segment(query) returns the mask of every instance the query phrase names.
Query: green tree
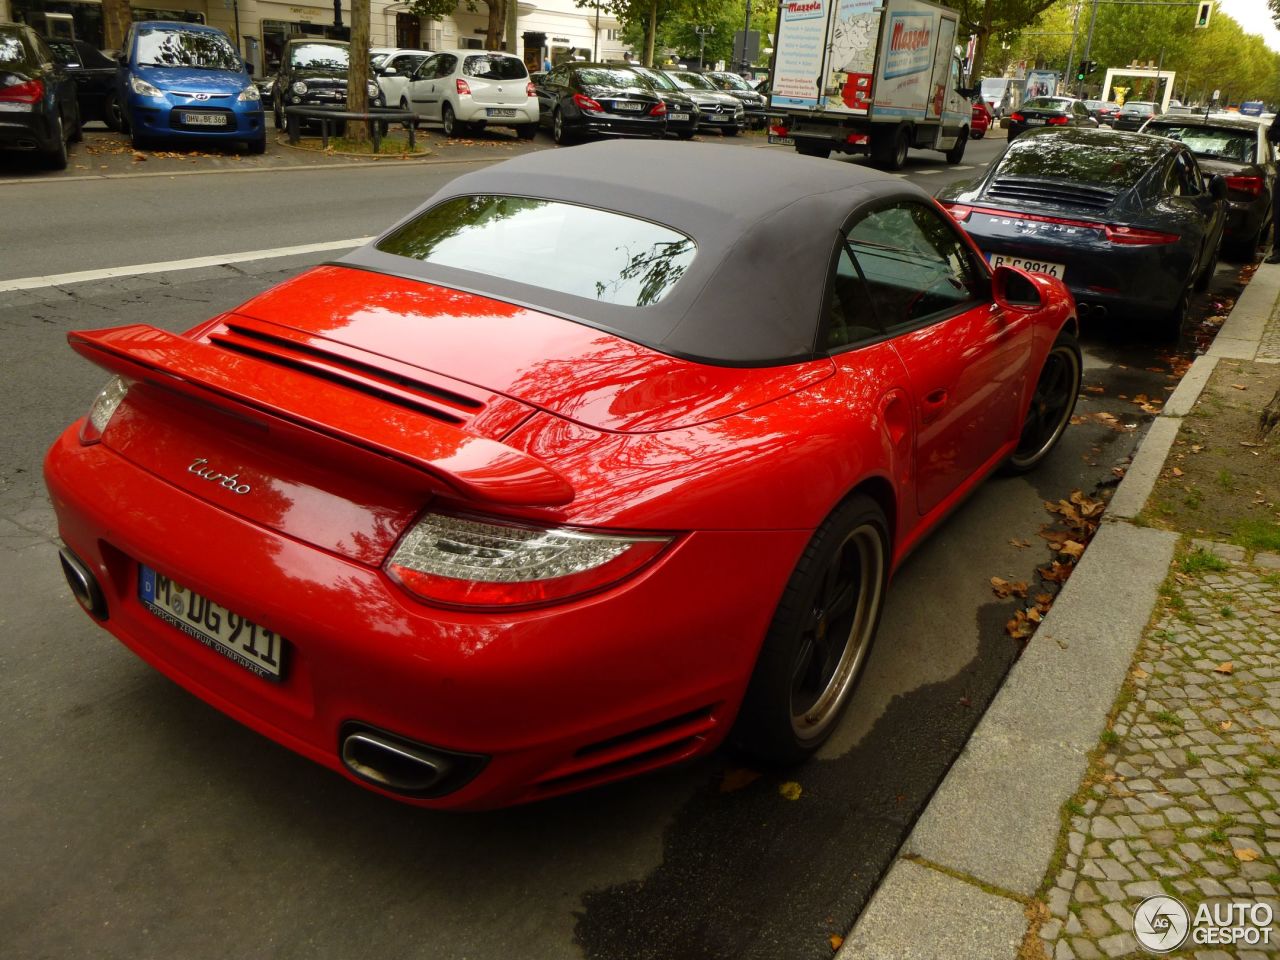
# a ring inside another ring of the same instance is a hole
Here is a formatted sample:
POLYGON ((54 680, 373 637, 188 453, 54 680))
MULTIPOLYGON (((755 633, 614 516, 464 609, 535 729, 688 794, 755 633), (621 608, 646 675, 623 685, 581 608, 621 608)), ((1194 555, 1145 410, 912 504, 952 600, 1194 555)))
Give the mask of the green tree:
POLYGON ((1012 36, 1032 24, 1041 13, 1054 5, 1055 0, 959 0, 954 5, 959 12, 962 25, 977 38, 971 72, 974 77, 981 77, 987 53, 988 47, 992 40, 1005 36, 1012 36))

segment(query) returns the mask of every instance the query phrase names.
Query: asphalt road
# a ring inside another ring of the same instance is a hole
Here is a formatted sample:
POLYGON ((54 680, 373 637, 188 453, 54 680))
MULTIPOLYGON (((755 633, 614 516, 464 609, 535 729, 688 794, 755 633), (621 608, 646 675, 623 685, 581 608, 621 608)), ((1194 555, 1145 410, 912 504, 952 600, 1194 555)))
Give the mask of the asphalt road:
MULTIPOLYGON (((965 741, 1020 649, 1003 631, 1015 603, 994 598, 988 577, 1031 580, 1050 555, 1036 534, 1049 519, 1042 502, 1105 487, 1149 420, 1130 398, 1166 396, 1174 355, 1116 327, 1088 332, 1086 382, 1080 413, 1112 412, 1117 426, 1093 419, 1070 429, 1056 454, 1030 478, 992 478, 908 560, 895 579, 875 650, 852 708, 820 758, 782 777, 768 773, 735 790, 737 761, 726 754, 639 780, 525 808, 478 815, 440 815, 384 801, 250 732, 169 683, 87 620, 70 597, 58 569, 53 521, 38 474, 41 455, 58 431, 83 412, 105 376, 65 348, 66 330, 140 321, 179 331, 293 274, 309 259, 296 257, 0 295, 0 397, 8 414, 0 424, 0 733, 4 803, 0 803, 0 953, 16 957, 388 957, 817 960, 831 956, 830 936, 846 933, 907 830, 965 741), (779 791, 788 778, 801 786, 798 800, 779 791)), ((365 235, 396 218, 465 165, 91 181, 0 185, 0 280, 365 235)), ((955 172, 921 154, 909 176, 934 190, 955 172)), ((973 144, 969 156, 981 163, 998 148, 973 144)), ((1222 269, 1214 289, 1229 290, 1234 269, 1222 269)))

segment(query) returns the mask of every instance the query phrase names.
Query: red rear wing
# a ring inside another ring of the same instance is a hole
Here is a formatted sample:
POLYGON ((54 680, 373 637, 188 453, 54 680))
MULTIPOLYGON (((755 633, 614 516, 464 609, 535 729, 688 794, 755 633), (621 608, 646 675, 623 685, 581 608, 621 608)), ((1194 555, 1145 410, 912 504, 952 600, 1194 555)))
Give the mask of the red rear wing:
POLYGON ((148 381, 204 399, 264 413, 407 464, 431 474, 468 500, 522 506, 556 506, 571 502, 575 490, 564 477, 536 458, 489 439, 475 436, 426 415, 390 405, 372 396, 296 371, 235 354, 145 325, 131 325, 107 330, 68 333, 68 341, 74 350, 98 365, 131 380, 148 381))

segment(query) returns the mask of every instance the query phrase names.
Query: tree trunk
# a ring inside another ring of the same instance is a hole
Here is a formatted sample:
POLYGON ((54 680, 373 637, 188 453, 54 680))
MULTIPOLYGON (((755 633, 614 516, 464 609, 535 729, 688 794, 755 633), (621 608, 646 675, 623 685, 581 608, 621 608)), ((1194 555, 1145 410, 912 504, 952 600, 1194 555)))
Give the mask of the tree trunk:
POLYGON ((507 16, 507 0, 485 0, 488 8, 488 15, 485 48, 489 50, 497 50, 502 49, 507 16))
POLYGON ((652 68, 654 63, 656 32, 658 15, 658 6, 659 0, 651 0, 651 5, 649 11, 649 19, 646 32, 643 64, 647 67, 652 68))
POLYGON ((132 16, 128 0, 102 0, 101 12, 103 23, 103 45, 104 49, 117 51, 121 50, 128 29, 132 22, 132 16))
POLYGON ((1280 390, 1277 390, 1271 399, 1259 414, 1257 438, 1258 442, 1266 440, 1268 436, 1280 423, 1280 390))
POLYGON ((976 39, 973 62, 970 69, 969 86, 975 86, 975 80, 981 79, 987 47, 990 41, 992 32, 992 6, 993 0, 985 0, 982 11, 981 20, 975 31, 976 39))
MULTIPOLYGON (((347 111, 364 112, 369 108, 368 86, 370 78, 369 53, 370 17, 370 0, 351 0, 350 23, 349 63, 347 87, 347 111)), ((367 125, 359 122, 349 122, 346 126, 346 137, 356 143, 364 143, 368 137, 367 125)))

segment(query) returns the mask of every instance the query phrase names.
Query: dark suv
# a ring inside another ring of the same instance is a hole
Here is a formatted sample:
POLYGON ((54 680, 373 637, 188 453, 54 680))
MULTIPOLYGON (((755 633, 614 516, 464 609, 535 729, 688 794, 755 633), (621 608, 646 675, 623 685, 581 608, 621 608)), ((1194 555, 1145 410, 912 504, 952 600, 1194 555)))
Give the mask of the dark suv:
POLYGON ((727 71, 709 71, 702 74, 719 89, 741 101, 747 126, 753 129, 763 128, 766 123, 766 99, 750 83, 738 74, 727 71))
POLYGON ((24 24, 0 22, 0 149, 38 152, 52 169, 65 169, 68 162, 67 143, 81 140, 81 124, 74 81, 55 57, 45 41, 24 24))
MULTIPOLYGON (((282 55, 274 85, 273 106, 276 129, 285 128, 284 106, 327 106, 340 110, 346 107, 349 60, 349 47, 346 41, 301 37, 294 37, 287 42, 282 55)), ((371 106, 383 105, 382 93, 372 78, 368 85, 368 101, 371 106)))

